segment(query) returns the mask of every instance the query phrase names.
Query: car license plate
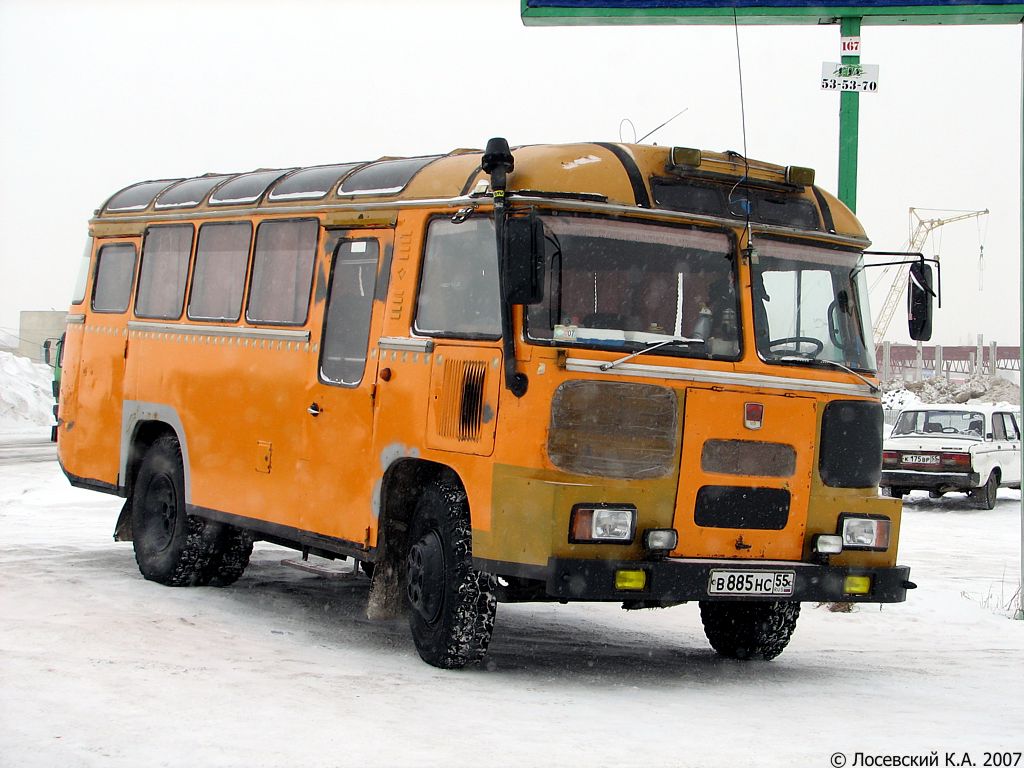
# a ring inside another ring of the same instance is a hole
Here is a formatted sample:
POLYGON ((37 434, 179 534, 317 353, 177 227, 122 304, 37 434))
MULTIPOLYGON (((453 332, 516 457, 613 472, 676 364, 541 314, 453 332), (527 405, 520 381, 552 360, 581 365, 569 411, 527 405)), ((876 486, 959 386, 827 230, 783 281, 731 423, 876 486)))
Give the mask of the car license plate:
POLYGON ((931 465, 940 463, 940 456, 936 454, 904 454, 902 461, 905 464, 931 465))
POLYGON ((794 593, 795 571, 770 571, 714 570, 709 574, 708 595, 770 595, 789 596, 794 593))

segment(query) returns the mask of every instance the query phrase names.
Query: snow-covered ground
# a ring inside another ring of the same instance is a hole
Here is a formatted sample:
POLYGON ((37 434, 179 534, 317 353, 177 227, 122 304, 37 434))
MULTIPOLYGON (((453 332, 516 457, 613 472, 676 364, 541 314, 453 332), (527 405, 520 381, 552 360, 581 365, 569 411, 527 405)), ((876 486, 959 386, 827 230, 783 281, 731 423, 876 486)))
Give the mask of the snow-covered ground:
POLYGON ((771 663, 738 663, 717 658, 704 639, 696 606, 628 613, 610 605, 501 605, 489 658, 481 667, 443 673, 419 661, 403 621, 369 622, 363 613, 368 583, 364 578, 325 578, 281 566, 290 551, 259 543, 250 569, 233 588, 169 589, 141 579, 130 546, 110 539, 120 499, 70 488, 53 461, 0 463, 0 765, 5 766, 473 766, 804 766, 853 765, 857 751, 870 756, 927 756, 969 753, 974 765, 984 765, 984 752, 1024 749, 1024 622, 1010 620, 1007 609, 1018 584, 1020 493, 1002 489, 994 511, 970 510, 961 495, 935 500, 916 494, 906 501, 900 558, 919 587, 905 603, 839 613, 805 604, 793 642, 771 663))

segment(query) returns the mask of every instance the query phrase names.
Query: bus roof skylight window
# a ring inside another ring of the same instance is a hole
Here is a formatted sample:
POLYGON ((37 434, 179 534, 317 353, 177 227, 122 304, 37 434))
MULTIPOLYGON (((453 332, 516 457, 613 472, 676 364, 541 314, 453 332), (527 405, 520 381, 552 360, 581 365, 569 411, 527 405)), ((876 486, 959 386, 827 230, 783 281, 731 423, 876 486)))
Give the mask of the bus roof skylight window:
POLYGON ((396 194, 403 189, 417 172, 440 156, 381 161, 374 163, 354 173, 343 181, 338 191, 338 195, 383 194, 396 194))
POLYGON ((178 183, 159 196, 156 205, 156 209, 193 207, 199 205, 216 185, 225 180, 226 176, 221 175, 189 179, 178 183))
POLYGON ((111 197, 105 206, 105 210, 109 212, 119 212, 143 210, 148 207, 159 193, 180 180, 176 179, 169 180, 149 181, 133 185, 122 190, 111 197))
POLYGON ((360 163, 349 163, 339 165, 319 166, 300 170, 282 179, 271 191, 268 200, 273 201, 311 199, 319 199, 325 197, 330 190, 338 183, 341 178, 362 164, 360 163))
POLYGON ((277 170, 259 171, 238 176, 228 181, 218 188, 211 196, 210 205, 247 204, 255 203, 273 182, 282 177, 288 170, 277 170))

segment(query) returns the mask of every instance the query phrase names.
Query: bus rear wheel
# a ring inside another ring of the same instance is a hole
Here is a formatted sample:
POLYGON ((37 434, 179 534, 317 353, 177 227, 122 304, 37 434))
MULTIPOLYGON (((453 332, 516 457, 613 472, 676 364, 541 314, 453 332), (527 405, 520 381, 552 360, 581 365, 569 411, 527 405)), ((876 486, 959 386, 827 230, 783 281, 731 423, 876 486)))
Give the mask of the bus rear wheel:
POLYGON ((173 436, 163 436, 156 439, 146 452, 134 484, 131 509, 134 551, 138 566, 144 578, 170 586, 185 586, 203 583, 209 578, 206 571, 210 562, 216 532, 210 530, 202 519, 186 514, 184 502, 184 473, 180 446, 173 436))
POLYGON ((213 542, 209 560, 197 583, 217 587, 223 587, 231 585, 241 577, 248 565, 253 548, 253 539, 249 531, 224 523, 217 523, 206 521, 207 529, 220 529, 213 542))
POLYGON ((417 651, 424 661, 439 668, 456 669, 481 659, 486 652, 492 633, 496 608, 493 578, 472 568, 470 519, 464 490, 452 481, 436 481, 425 489, 417 504, 411 526, 406 561, 406 594, 411 632, 417 651))
POLYGON ((782 653, 792 636, 800 610, 799 602, 700 602, 701 616, 707 638, 717 653, 723 657, 741 660, 770 660, 782 653))

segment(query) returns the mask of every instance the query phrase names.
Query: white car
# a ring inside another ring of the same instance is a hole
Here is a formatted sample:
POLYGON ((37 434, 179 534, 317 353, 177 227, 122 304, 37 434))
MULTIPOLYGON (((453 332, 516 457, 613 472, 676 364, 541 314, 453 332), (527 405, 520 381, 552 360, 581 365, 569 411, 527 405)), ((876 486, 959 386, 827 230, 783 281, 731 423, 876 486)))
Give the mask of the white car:
POLYGON ((919 405, 906 408, 900 413, 890 436, 884 443, 880 486, 887 494, 898 498, 913 490, 926 490, 935 498, 951 491, 965 492, 987 510, 995 507, 997 487, 1021 488, 1019 412, 1016 407, 984 405, 919 405))

